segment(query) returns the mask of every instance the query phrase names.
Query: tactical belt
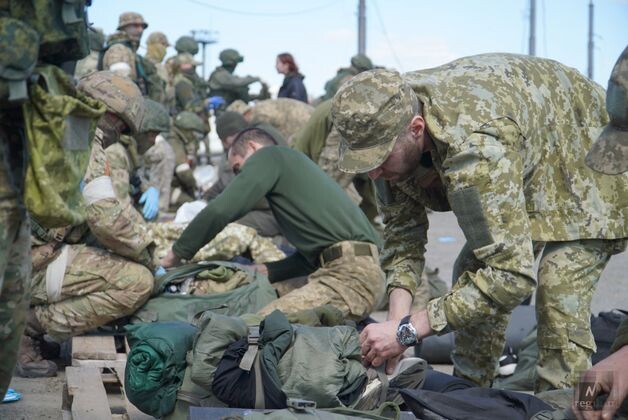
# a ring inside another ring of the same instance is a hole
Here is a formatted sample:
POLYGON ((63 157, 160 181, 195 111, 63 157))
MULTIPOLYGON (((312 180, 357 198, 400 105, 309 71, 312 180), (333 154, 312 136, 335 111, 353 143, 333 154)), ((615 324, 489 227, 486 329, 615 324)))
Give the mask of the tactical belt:
MULTIPOLYGON (((329 247, 322 251, 320 255, 321 265, 324 265, 337 259, 343 256, 342 242, 329 247)), ((354 256, 375 256, 372 250, 373 244, 368 243, 364 242, 351 242, 348 244, 352 247, 354 256)))

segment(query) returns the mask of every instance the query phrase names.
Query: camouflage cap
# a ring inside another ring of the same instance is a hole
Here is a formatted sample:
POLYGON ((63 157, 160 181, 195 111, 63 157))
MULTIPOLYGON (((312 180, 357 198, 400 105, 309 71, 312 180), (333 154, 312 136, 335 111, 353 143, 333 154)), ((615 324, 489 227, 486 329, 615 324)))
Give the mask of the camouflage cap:
POLYGON ((370 70, 374 68, 373 64, 369 57, 363 54, 357 54, 351 58, 351 65, 355 68, 361 72, 362 71, 370 70))
POLYGON ((145 112, 140 131, 142 133, 151 132, 167 132, 170 128, 170 117, 167 109, 160 103, 148 98, 144 98, 145 112))
POLYGON ((588 166, 597 171, 607 174, 618 174, 628 171, 628 46, 622 53, 614 67, 609 80, 606 99, 606 107, 611 121, 605 128, 587 155, 585 161, 588 166))
POLYGON ((342 137, 338 167, 344 172, 355 173, 367 172, 381 165, 392 151, 396 139, 404 128, 418 112, 418 99, 408 84, 404 82, 400 74, 396 72, 382 69, 377 69, 360 73, 343 84, 332 100, 332 120, 342 137))
POLYGON ((152 32, 148 37, 146 41, 147 44, 153 44, 158 43, 163 45, 167 47, 170 46, 167 37, 163 32, 157 32, 159 31, 155 32, 152 32))
POLYGON ((219 54, 219 58, 222 63, 225 64, 236 64, 242 62, 244 59, 244 57, 240 55, 238 51, 234 49, 225 49, 219 54))
POLYGON ((174 120, 174 124, 177 128, 185 130, 191 130, 199 132, 204 134, 205 127, 203 122, 201 118, 196 114, 192 112, 188 111, 183 111, 178 114, 174 120))
POLYGON ((123 12, 119 17, 119 21, 118 25, 117 30, 122 30, 126 26, 132 24, 139 24, 143 26, 143 28, 147 28, 148 24, 144 20, 142 15, 138 13, 134 12, 123 12))
POLYGON ((242 115, 239 113, 231 111, 224 111, 216 120, 216 131, 218 135, 221 140, 225 141, 227 137, 237 133, 248 127, 248 124, 242 115))
POLYGON ((194 38, 190 36, 182 36, 178 38, 175 44, 175 50, 179 53, 186 52, 195 55, 199 52, 198 44, 194 38))
POLYGON ((111 71, 100 71, 89 74, 78 81, 78 89, 93 98, 99 100, 104 103, 109 111, 117 115, 125 121, 129 127, 132 133, 136 133, 141 125, 144 114, 144 99, 139 89, 135 83, 128 78, 120 76, 111 71))
POLYGON ((192 55, 188 53, 181 53, 176 56, 174 62, 176 66, 179 66, 183 64, 186 64, 199 65, 203 63, 196 61, 192 55))

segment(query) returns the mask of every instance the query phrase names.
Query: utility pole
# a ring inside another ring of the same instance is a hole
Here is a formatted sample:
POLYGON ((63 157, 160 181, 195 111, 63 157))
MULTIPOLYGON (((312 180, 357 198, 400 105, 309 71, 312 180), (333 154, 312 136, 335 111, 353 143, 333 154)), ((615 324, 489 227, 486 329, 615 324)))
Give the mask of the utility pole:
POLYGON ((589 79, 593 80, 593 66, 594 68, 593 59, 594 43, 593 36, 594 32, 593 27, 594 9, 593 0, 590 0, 589 7, 589 20, 588 43, 588 69, 587 74, 589 79))
POLYGON ((358 7, 358 54, 366 54, 366 0, 359 0, 358 7))
POLYGON ((217 33, 215 31, 203 30, 192 30, 191 32, 195 41, 202 45, 202 76, 204 80, 206 76, 206 46, 209 44, 213 44, 217 42, 217 39, 213 36, 217 33))
POLYGON ((536 41, 535 37, 536 33, 536 0, 530 0, 530 25, 529 48, 529 55, 534 56, 536 55, 535 50, 535 45, 536 41))

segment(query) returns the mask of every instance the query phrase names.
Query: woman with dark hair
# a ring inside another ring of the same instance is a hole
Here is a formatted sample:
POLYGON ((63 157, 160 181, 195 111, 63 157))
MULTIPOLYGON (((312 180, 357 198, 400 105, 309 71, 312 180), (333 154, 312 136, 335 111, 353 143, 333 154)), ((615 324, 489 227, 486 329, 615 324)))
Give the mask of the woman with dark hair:
POLYGON ((278 93, 278 98, 290 98, 302 101, 306 103, 308 102, 308 98, 306 89, 303 83, 304 76, 300 73, 297 65, 294 60, 293 56, 289 53, 282 53, 277 56, 276 63, 277 72, 286 75, 278 93))

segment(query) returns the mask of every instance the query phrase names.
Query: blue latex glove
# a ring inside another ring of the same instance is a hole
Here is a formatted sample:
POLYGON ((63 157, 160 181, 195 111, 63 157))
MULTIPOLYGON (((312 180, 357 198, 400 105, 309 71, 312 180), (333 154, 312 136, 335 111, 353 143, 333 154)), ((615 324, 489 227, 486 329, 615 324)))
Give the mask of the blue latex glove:
POLYGON ((157 267, 154 273, 154 278, 159 277, 166 274, 166 270, 161 266, 157 267))
POLYGON ((84 189, 86 184, 84 179, 83 178, 80 182, 79 187, 81 193, 82 193, 84 189))
POLYGON ((159 191, 154 187, 149 187, 142 195, 139 200, 139 204, 144 204, 143 209, 143 215, 146 220, 153 220, 157 216, 159 203, 159 191))
POLYGON ((214 110, 219 108, 226 103, 224 98, 220 96, 212 96, 207 99, 206 105, 206 109, 210 110, 212 109, 214 110))
POLYGON ((20 400, 22 396, 22 394, 18 392, 11 388, 9 388, 3 398, 2 403, 14 402, 20 400))

